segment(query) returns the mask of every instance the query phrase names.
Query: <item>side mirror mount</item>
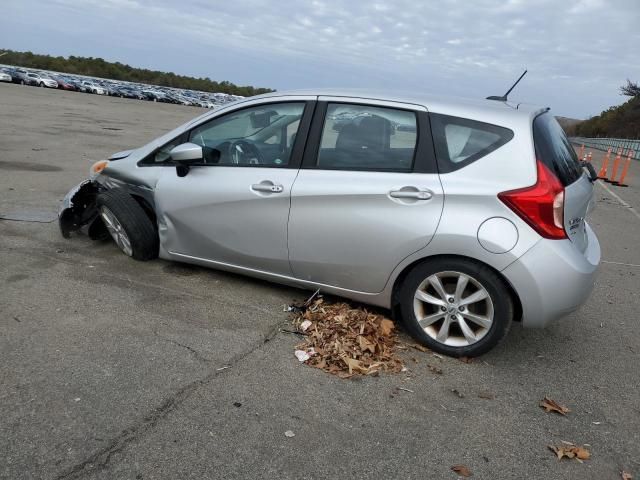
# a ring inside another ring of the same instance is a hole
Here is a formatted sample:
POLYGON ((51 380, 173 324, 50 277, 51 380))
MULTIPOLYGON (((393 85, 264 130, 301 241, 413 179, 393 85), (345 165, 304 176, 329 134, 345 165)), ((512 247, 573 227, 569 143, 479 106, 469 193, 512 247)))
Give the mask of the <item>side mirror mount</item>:
POLYGON ((176 172, 179 177, 185 177, 188 173, 192 164, 203 162, 203 148, 199 145, 189 142, 178 145, 170 151, 170 157, 176 164, 176 172))

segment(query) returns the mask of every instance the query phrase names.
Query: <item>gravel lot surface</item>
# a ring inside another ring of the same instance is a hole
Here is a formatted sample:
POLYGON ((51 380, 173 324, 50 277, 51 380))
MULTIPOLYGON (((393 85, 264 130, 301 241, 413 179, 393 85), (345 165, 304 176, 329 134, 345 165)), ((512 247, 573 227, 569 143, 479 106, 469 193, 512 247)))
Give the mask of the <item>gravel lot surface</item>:
POLYGON ((531 331, 515 325, 505 342, 489 354, 470 364, 415 351, 407 373, 345 381, 298 363, 292 352, 298 338, 279 330, 289 325, 282 306, 309 293, 239 276, 157 260, 141 264, 124 257, 113 244, 79 237, 64 241, 55 222, 56 209, 68 189, 85 178, 91 163, 113 152, 143 144, 180 123, 201 113, 201 109, 0 84, 0 405, 0 478, 6 479, 403 478, 457 478, 450 466, 464 463, 474 474, 473 478, 619 479, 621 469, 640 477, 640 329, 638 325, 640 274, 640 168, 633 164, 627 189, 597 186, 598 206, 590 218, 603 246, 603 261, 594 294, 582 309, 545 330, 531 331), (574 460, 558 461, 546 446, 564 441, 587 444, 593 458, 581 464, 574 460), (544 412, 538 405, 546 395, 572 409, 566 417, 544 412), (442 375, 433 374, 428 365, 442 368, 442 375))

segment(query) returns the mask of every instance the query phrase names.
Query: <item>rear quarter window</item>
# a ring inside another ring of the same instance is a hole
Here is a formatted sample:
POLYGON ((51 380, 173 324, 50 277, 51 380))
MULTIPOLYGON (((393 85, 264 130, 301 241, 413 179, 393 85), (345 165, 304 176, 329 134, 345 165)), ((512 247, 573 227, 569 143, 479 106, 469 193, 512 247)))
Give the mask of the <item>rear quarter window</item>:
POLYGON ((537 159, 543 162, 558 178, 564 186, 569 185, 579 179, 583 173, 583 171, 578 158, 564 131, 555 119, 550 113, 544 113, 535 118, 533 122, 533 134, 535 150, 537 159))
POLYGON ((463 118, 439 114, 430 114, 432 132, 439 170, 442 173, 452 172, 468 165, 496 150, 511 140, 514 134, 510 129, 491 124, 463 118))

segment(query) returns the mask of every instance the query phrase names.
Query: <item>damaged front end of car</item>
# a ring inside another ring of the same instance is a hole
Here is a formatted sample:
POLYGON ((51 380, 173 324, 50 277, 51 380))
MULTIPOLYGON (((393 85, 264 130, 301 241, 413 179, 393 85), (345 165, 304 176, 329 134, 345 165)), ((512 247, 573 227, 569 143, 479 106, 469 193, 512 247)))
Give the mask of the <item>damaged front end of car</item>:
MULTIPOLYGON (((89 178, 77 185, 68 192, 64 198, 58 213, 58 220, 61 233, 64 238, 70 238, 72 232, 80 232, 87 235, 93 239, 106 238, 107 230, 99 217, 99 213, 96 204, 97 195, 105 188, 96 181, 98 177, 109 165, 109 160, 100 160, 93 164, 90 169, 89 178)), ((109 159, 116 159, 125 158, 130 152, 120 152, 124 156, 112 155, 109 159)))
POLYGON ((64 198, 58 214, 59 225, 61 233, 64 238, 70 238, 72 232, 80 231, 93 239, 104 238, 106 231, 104 225, 100 219, 96 205, 96 200, 97 196, 100 191, 100 185, 92 180, 89 179, 82 182, 69 191, 64 198))
MULTIPOLYGON (((148 216, 155 222, 155 213, 153 209, 153 191, 152 187, 159 171, 150 169, 138 171, 130 165, 124 163, 124 159, 129 160, 133 149, 112 154, 107 160, 101 160, 93 164, 90 169, 88 178, 71 189, 64 198, 58 212, 59 227, 63 238, 69 238, 73 232, 89 236, 92 240, 109 238, 109 233, 102 220, 97 204, 98 196, 108 190, 117 189, 124 191, 131 195, 143 209, 148 216), (143 171, 148 175, 144 176, 143 171)), ((136 161, 138 157, 134 157, 131 162, 136 161)))

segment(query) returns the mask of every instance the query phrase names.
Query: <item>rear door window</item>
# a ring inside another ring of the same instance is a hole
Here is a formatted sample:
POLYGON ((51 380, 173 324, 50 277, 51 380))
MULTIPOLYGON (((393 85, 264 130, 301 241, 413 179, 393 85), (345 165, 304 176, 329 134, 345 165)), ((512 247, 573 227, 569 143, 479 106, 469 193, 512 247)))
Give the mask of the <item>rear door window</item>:
POLYGON ((583 173, 583 171, 578 158, 564 131, 555 119, 550 113, 545 113, 535 118, 533 125, 533 133, 536 155, 537 159, 543 162, 558 178, 564 186, 569 185, 579 179, 583 173))
POLYGON ((513 133, 510 129, 487 123, 452 116, 437 114, 430 114, 433 137, 440 173, 448 173, 464 167, 501 147, 513 138, 513 133))
POLYGON ((404 172, 412 169, 417 142, 417 119, 416 112, 392 108, 364 105, 335 103, 328 105, 324 121, 319 150, 315 167, 321 169, 363 170, 404 172))

